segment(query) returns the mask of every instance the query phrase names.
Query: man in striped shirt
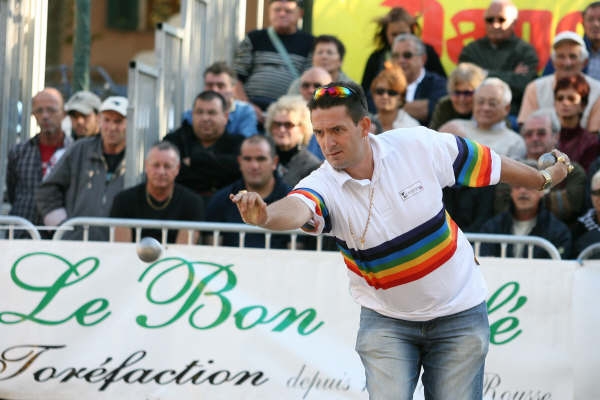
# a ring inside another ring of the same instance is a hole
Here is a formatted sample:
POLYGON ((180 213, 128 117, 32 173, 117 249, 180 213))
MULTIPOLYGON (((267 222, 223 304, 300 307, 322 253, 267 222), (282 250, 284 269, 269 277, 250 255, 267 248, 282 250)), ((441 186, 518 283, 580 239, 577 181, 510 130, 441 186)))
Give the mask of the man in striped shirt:
POLYGON ((442 188, 456 184, 477 187, 495 184, 501 181, 538 189, 546 188, 566 178, 570 162, 567 156, 556 151, 559 162, 542 172, 496 153, 487 147, 470 140, 432 131, 423 127, 393 130, 376 136, 369 134, 371 122, 367 115, 366 101, 360 86, 347 82, 334 82, 317 90, 309 104, 313 129, 326 160, 320 168, 298 183, 286 198, 267 206, 257 194, 243 191, 230 197, 238 207, 245 222, 273 230, 302 229, 317 234, 327 234, 335 237, 348 271, 351 295, 362 307, 356 347, 365 368, 368 392, 372 399, 412 399, 421 366, 426 397, 434 399, 482 399, 484 366, 489 340, 489 328, 485 300, 487 293, 486 286, 469 242, 446 211, 442 201, 442 188))

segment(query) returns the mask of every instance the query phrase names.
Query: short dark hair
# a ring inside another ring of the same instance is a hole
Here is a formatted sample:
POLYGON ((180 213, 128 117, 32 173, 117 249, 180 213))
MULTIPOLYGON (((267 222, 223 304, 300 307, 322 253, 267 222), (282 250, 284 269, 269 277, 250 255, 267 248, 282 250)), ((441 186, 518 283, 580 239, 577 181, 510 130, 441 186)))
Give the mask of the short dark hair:
POLYGON ((570 77, 561 78, 555 83, 554 94, 555 100, 559 90, 574 89, 581 97, 581 104, 584 109, 587 105, 590 91, 590 86, 585 78, 582 74, 578 74, 570 77))
POLYGON ((317 89, 314 95, 308 103, 308 107, 311 112, 316 109, 326 109, 341 105, 346 107, 349 114, 355 124, 357 124, 364 117, 368 115, 367 101, 363 90, 361 86, 353 82, 345 81, 336 81, 317 89), (314 97, 322 90, 326 90, 333 87, 342 87, 347 89, 350 91, 350 95, 344 97, 332 96, 325 94, 317 98, 314 97))
POLYGON ((330 35, 320 35, 315 38, 313 43, 312 52, 314 53, 316 46, 320 43, 332 43, 335 45, 340 56, 340 60, 343 61, 345 54, 345 47, 343 43, 336 36, 330 35))
POLYGON ((582 17, 586 17, 585 16, 589 9, 594 8, 600 7, 600 1, 596 1, 587 5, 582 12, 582 17))
POLYGON ((260 134, 255 134, 243 140, 242 144, 240 147, 240 155, 241 153, 241 148, 244 143, 250 143, 255 144, 263 142, 267 143, 269 149, 269 153, 272 159, 277 155, 275 143, 271 136, 267 136, 260 134))
POLYGON ((195 105, 198 100, 208 102, 217 99, 221 102, 223 112, 227 112, 228 110, 227 102, 225 98, 220 94, 217 92, 209 90, 207 90, 198 94, 194 100, 193 104, 195 107, 195 105))
POLYGON ((146 154, 146 159, 151 150, 156 149, 160 151, 170 151, 168 150, 174 151, 177 157, 178 161, 180 160, 180 152, 178 148, 172 143, 168 141, 164 140, 163 140, 152 145, 146 154))
POLYGON ((290 1, 291 2, 295 2, 299 8, 303 8, 303 0, 269 0, 269 4, 280 1, 282 2, 286 2, 290 1))
POLYGON ((227 64, 226 62, 222 61, 217 61, 209 66, 204 70, 203 77, 205 77, 209 73, 216 75, 220 75, 220 74, 224 73, 230 76, 233 80, 237 80, 237 75, 234 69, 227 64))

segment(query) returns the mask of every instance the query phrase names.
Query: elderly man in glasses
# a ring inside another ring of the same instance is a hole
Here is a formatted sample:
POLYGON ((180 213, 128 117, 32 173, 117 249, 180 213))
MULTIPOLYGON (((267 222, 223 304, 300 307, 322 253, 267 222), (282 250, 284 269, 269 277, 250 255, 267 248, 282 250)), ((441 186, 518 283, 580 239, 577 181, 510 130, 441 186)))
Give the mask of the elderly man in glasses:
POLYGON ((510 115, 514 117, 518 114, 524 90, 528 83, 537 77, 538 56, 533 46, 519 38, 514 34, 514 29, 518 16, 518 11, 515 5, 509 0, 494 0, 484 13, 484 19, 486 36, 476 40, 464 47, 459 57, 459 62, 470 62, 479 66, 487 71, 489 77, 497 77, 508 83, 513 94, 513 99, 510 111, 510 115))
POLYGON ((455 185, 484 186, 503 182, 540 190, 559 183, 566 177, 570 163, 568 156, 556 151, 557 163, 541 171, 499 155, 487 147, 470 140, 430 130, 424 127, 402 128, 375 135, 370 134, 371 124, 362 87, 349 82, 334 82, 317 90, 309 105, 313 130, 326 158, 322 166, 297 184, 285 198, 267 205, 258 193, 243 190, 231 196, 245 222, 273 230, 303 229, 310 233, 334 236, 348 271, 351 295, 362 307, 356 347, 365 368, 367 389, 371 399, 412 399, 422 367, 425 391, 431 399, 481 400, 483 393, 484 364, 489 342, 489 330, 485 283, 468 240, 445 210, 442 200, 442 187, 455 185))

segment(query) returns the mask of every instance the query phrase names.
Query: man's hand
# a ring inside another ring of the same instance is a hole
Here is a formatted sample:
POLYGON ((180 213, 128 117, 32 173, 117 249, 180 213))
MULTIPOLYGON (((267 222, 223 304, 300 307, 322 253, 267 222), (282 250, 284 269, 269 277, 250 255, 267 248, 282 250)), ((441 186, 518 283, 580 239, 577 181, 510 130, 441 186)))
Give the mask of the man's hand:
POLYGON ((244 222, 251 225, 263 226, 266 224, 268 216, 267 213, 267 205, 257 192, 247 192, 246 190, 242 190, 235 194, 230 194, 230 198, 236 205, 244 222))

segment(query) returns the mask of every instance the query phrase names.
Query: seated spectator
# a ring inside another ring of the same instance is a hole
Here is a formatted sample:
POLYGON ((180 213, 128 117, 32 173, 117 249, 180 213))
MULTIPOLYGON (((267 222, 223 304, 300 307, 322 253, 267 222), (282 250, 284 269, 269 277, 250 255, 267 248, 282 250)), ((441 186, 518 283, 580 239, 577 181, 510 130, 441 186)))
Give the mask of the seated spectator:
MULTIPOLYGON (((533 111, 543 108, 553 108, 554 104, 553 92, 557 81, 577 75, 581 73, 589 55, 582 38, 574 32, 564 31, 555 36, 552 47, 551 59, 555 69, 554 74, 538 78, 528 84, 525 90, 517 121, 521 125, 533 111)), ((600 82, 588 76, 584 75, 590 87, 587 105, 584 110, 581 120, 581 125, 591 132, 596 132, 600 130, 600 102, 597 107, 593 107, 600 97, 600 82)))
MULTIPOLYGON (((559 219, 571 227, 577 217, 584 211, 585 187, 586 175, 584 169, 578 164, 573 162, 573 169, 561 183, 546 191, 544 198, 545 207, 549 210, 559 219)), ((558 143, 560 127, 558 119, 553 111, 549 109, 544 109, 536 111, 527 118, 521 129, 521 134, 524 139, 527 151, 526 158, 530 160, 537 161, 544 153, 548 153, 555 149, 558 143)), ((510 202, 510 189, 508 185, 498 184, 496 190, 496 211, 504 211, 508 209, 510 202)))
POLYGON ((453 119, 471 119, 473 111, 473 97, 475 89, 479 86, 486 76, 486 72, 474 64, 470 63, 459 63, 449 76, 447 86, 449 95, 441 98, 436 105, 432 117, 430 124, 430 128, 436 130, 445 123, 453 119))
POLYGON ((524 158, 526 152, 525 143, 520 135, 507 127, 505 120, 510 110, 511 94, 509 86, 498 78, 486 78, 475 91, 474 96, 473 120, 457 119, 451 120, 438 129, 443 132, 449 132, 475 141, 491 148, 499 154, 516 159, 524 158))
MULTIPOLYGON (((238 157, 242 178, 218 191, 213 197, 207 207, 207 220, 215 222, 244 223, 236 205, 230 200, 230 196, 235 194, 242 190, 257 192, 267 204, 271 203, 286 196, 290 189, 283 181, 277 171, 278 158, 273 141, 270 137, 257 135, 244 140, 238 157)), ((265 234, 245 234, 245 247, 265 247, 265 234)), ((221 245, 230 246, 239 246, 239 235, 235 233, 224 233, 220 235, 221 245)), ((270 244, 270 248, 286 248, 290 235, 272 235, 270 244)))
MULTIPOLYGON (((299 83, 299 93, 307 103, 312 97, 315 91, 318 87, 323 86, 332 82, 331 75, 323 68, 314 66, 308 69, 301 75, 299 83)), ((297 93, 291 93, 288 91, 289 95, 299 94, 297 93)))
MULTIPOLYGON (((341 69, 345 52, 345 48, 343 44, 337 37, 330 35, 321 35, 315 38, 314 45, 312 51, 312 63, 313 67, 321 67, 327 71, 331 78, 327 83, 334 81, 352 81, 352 79, 344 73, 341 69)), ((301 94, 300 87, 300 77, 292 82, 287 93, 289 95, 296 95, 301 94)))
POLYGON ((283 96, 274 103, 267 109, 266 126, 267 134, 273 138, 279 161, 277 169, 283 180, 288 186, 293 187, 302 179, 320 166, 321 161, 305 148, 313 134, 309 111, 303 98, 299 96, 283 96))
POLYGON ((395 65, 389 64, 377 76, 372 82, 370 90, 374 100, 377 111, 375 118, 381 125, 383 131, 399 128, 404 128, 420 126, 420 123, 403 110, 405 100, 407 83, 402 69, 395 65))
MULTIPOLYGON (((43 220, 36 207, 35 198, 36 192, 41 181, 50 171, 68 146, 73 142, 71 138, 65 135, 61 127, 61 122, 64 116, 62 94, 54 88, 45 88, 32 97, 32 113, 40 130, 36 135, 25 141, 14 145, 9 151, 6 169, 6 192, 7 200, 11 206, 9 215, 21 217, 26 219, 36 226, 43 225, 43 220)), ((18 229, 14 234, 14 238, 30 238, 29 233, 18 229)), ((51 237, 50 232, 42 231, 42 236, 46 238, 51 237)))
POLYGON ((537 77, 538 56, 533 46, 516 36, 514 30, 518 17, 517 7, 509 0, 493 0, 485 11, 484 16, 486 35, 479 39, 473 41, 464 47, 459 57, 459 62, 470 62, 477 65, 487 71, 488 77, 497 77, 508 84, 512 93, 512 101, 509 115, 516 117, 519 111, 524 90, 528 83, 537 77))
POLYGON ((392 62, 402 68, 408 84, 404 110, 423 125, 428 126, 435 106, 441 97, 447 95, 446 86, 446 78, 425 69, 425 65, 427 57, 424 43, 417 37, 409 33, 396 36, 392 46, 392 62))
MULTIPOLYGON (((234 99, 234 89, 237 84, 236 72, 224 62, 216 62, 204 70, 204 91, 210 90, 221 94, 226 100, 228 104, 228 118, 225 132, 239 134, 246 137, 252 136, 258 132, 256 115, 252 106, 247 102, 234 99)), ((183 116, 184 121, 192 126, 192 110, 186 110, 183 116)))
MULTIPOLYGON (((598 22, 600 19, 600 2, 594 1, 586 6, 582 13, 582 22, 584 34, 583 39, 587 50, 589 54, 589 60, 584 67, 582 71, 585 74, 596 80, 600 80, 600 29, 598 29, 598 22)), ((541 75, 548 75, 553 74, 555 71, 551 58, 547 63, 541 75)))
POLYGON ((65 105, 65 110, 71 121, 71 135, 75 140, 83 137, 99 135, 99 118, 98 114, 101 104, 100 98, 95 94, 89 91, 79 91, 73 94, 65 105))
MULTIPOLYGON (((393 7, 386 15, 376 18, 374 21, 377 25, 374 41, 376 49, 370 54, 366 63, 362 78, 361 84, 367 97, 370 112, 374 113, 376 110, 369 90, 371 86, 371 82, 384 67, 385 61, 391 61, 392 45, 395 37, 401 34, 410 33, 418 37, 421 35, 421 29, 417 22, 417 18, 413 16, 405 9, 401 7, 393 7)), ((439 56, 431 45, 424 43, 426 55, 425 69, 441 76, 446 77, 446 73, 441 63, 439 56)))
POLYGON ((185 124, 173 132, 166 135, 164 139, 174 144, 179 151, 181 159, 181 168, 175 181, 192 190, 203 197, 204 203, 208 204, 211 196, 219 189, 239 179, 240 175, 237 157, 240 145, 244 138, 242 135, 226 133, 226 127, 228 118, 227 103, 224 97, 215 91, 203 91, 194 99, 191 125, 185 124))
MULTIPOLYGON (((585 213, 578 218, 576 223, 572 230, 573 236, 573 256, 576 257, 587 247, 593 244, 600 242, 600 171, 598 171, 591 178, 590 190, 591 206, 585 213)), ((594 258, 599 258, 597 253, 594 258)))
MULTIPOLYGON (((110 213, 110 218, 147 219, 191 221, 202 221, 204 217, 204 206, 202 198, 187 188, 175 183, 175 179, 179 171, 180 162, 179 153, 176 147, 169 142, 161 142, 151 147, 146 156, 144 166, 146 181, 128 189, 123 190, 115 196, 110 213)), ((173 243, 188 244, 189 230, 168 230, 166 243, 173 243)), ((135 229, 124 227, 115 227, 115 241, 128 242, 135 241, 135 229)), ((160 229, 141 229, 141 237, 152 237, 162 243, 162 233, 160 229)), ((197 243, 199 233, 195 231, 191 243, 197 243)))
POLYGON ((554 90, 554 107, 560 121, 561 128, 557 148, 563 152, 567 153, 572 161, 579 163, 587 170, 591 164, 600 153, 600 145, 597 134, 593 134, 584 129, 581 125, 581 119, 583 112, 587 105, 590 89, 590 87, 583 75, 580 74, 569 77, 560 79, 556 83, 554 90))
MULTIPOLYGON (((510 209, 495 216, 483 224, 480 233, 503 234, 511 234, 521 236, 536 236, 541 237, 549 241, 557 248, 563 259, 571 257, 572 238, 568 227, 545 208, 543 200, 544 190, 530 189, 512 185, 510 193, 511 201, 510 209)), ((507 245, 506 253, 507 257, 528 257, 527 246, 523 244, 507 245)), ((500 244, 490 243, 482 243, 480 250, 480 256, 488 256, 499 257, 501 253, 500 244)), ((549 254, 543 249, 539 247, 534 247, 533 258, 550 258, 549 254)), ((535 161, 527 160, 523 162, 537 169, 535 161)))
MULTIPOLYGON (((100 135, 77 140, 65 153, 51 172, 40 185, 35 197, 38 209, 46 226, 57 226, 68 218, 81 217, 108 217, 114 196, 123 189, 124 181, 128 99, 115 95, 106 99, 100 106, 100 135)), ((89 240, 108 240, 108 229, 100 227, 91 227, 89 231, 89 240)), ((83 230, 78 228, 64 233, 63 238, 69 240, 82 240, 83 230)))
POLYGON ((253 30, 247 34, 236 50, 234 58, 234 68, 242 85, 236 85, 235 90, 236 98, 250 102, 253 106, 260 126, 264 123, 264 112, 270 104, 286 93, 293 80, 300 76, 303 71, 311 66, 310 51, 313 45, 313 36, 298 29, 298 24, 303 15, 302 0, 269 0, 268 13, 270 27, 266 29, 253 30), (277 45, 273 42, 282 44, 277 51, 277 45))

